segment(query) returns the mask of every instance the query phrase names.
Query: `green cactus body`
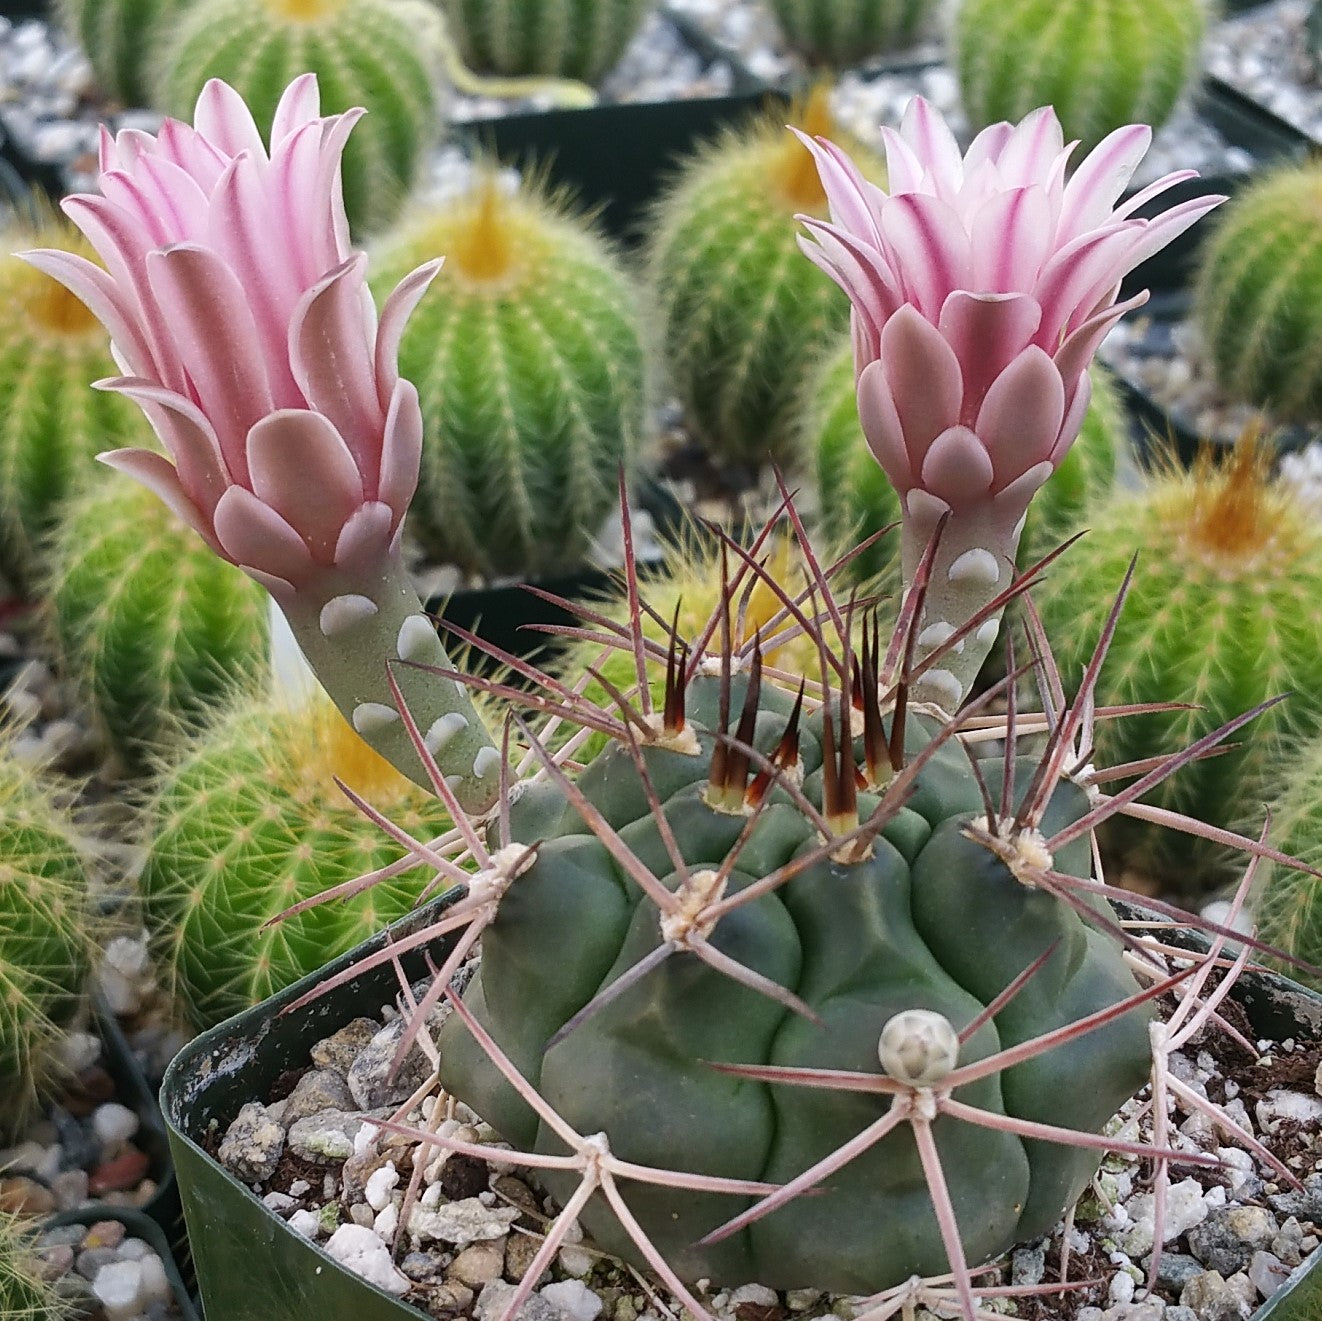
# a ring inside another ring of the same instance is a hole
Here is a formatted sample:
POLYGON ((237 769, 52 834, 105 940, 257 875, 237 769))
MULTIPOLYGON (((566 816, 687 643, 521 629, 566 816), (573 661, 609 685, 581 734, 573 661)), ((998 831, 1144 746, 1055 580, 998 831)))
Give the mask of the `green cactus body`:
POLYGON ((1275 171, 1236 196, 1226 207, 1204 247, 1195 289, 1194 320, 1219 385, 1229 394, 1262 407, 1282 422, 1322 422, 1322 165, 1314 164, 1275 171))
POLYGON ((80 1311, 71 1298, 62 1294, 57 1284, 48 1279, 35 1249, 32 1219, 0 1212, 0 1317, 7 1321, 73 1321, 80 1311))
MULTIPOLYGON (((523 1074, 579 1132, 602 1132, 622 1160, 784 1184, 886 1113, 887 1097, 766 1084, 717 1072, 711 1061, 876 1071, 879 1033, 891 1016, 916 1008, 937 1012, 961 1028, 1054 944, 1039 973, 962 1047, 961 1061, 972 1061, 1114 1003, 1136 991, 1116 943, 1087 929, 1073 910, 1043 890, 1021 884, 1002 863, 961 832, 983 803, 964 750, 949 742, 921 772, 914 795, 863 857, 820 856, 780 888, 726 914, 706 937, 723 953, 797 993, 823 1020, 817 1025, 680 952, 662 962, 548 1049, 547 1042, 568 1019, 661 943, 656 911, 554 784, 530 786, 512 807, 512 837, 537 848, 535 861, 513 881, 483 939, 483 960, 464 998, 523 1074)), ((869 1293, 948 1266, 911 1135, 899 1129, 831 1176, 824 1196, 798 1199, 710 1248, 697 1241, 747 1204, 732 1196, 635 1185, 627 1193, 628 1206, 681 1278, 869 1293)), ((969 1262, 981 1261, 1048 1230, 1093 1175, 1096 1154, 939 1119, 933 1129, 969 1262)), ((1056 1053, 960 1089, 960 1097, 981 1108, 1096 1131, 1142 1083, 1148 1066, 1147 1013, 1140 1008, 1056 1053)), ((714 877, 749 822, 708 787, 721 680, 698 675, 686 689, 692 748, 647 745, 641 751, 673 838, 693 876, 714 877)), ((577 786, 647 867, 673 892, 681 884, 628 752, 617 744, 594 759, 577 786)), ((445 1085, 514 1142, 556 1151, 557 1142, 495 1071, 460 1021, 451 1018, 440 1033, 445 1085)), ((820 844, 812 822, 781 788, 773 788, 742 847, 723 893, 733 894, 820 844)), ((804 720, 799 745, 804 795, 823 808, 821 711, 804 720)), ((780 737, 793 698, 762 686, 754 742, 769 755, 780 737)), ((1048 834, 1087 810, 1086 793, 1068 784, 1057 790, 1042 826, 1048 834)), ((602 1248, 635 1257, 619 1226, 589 1202, 582 1221, 602 1248)), ((1061 872, 1088 875, 1087 838, 1059 849, 1052 865, 1061 872)), ((935 723, 910 718, 911 753, 927 743, 935 723)), ((734 679, 733 704, 742 704, 750 679, 734 679)), ((999 783, 1000 765, 984 761, 984 772, 999 783)), ((1017 778, 1023 787, 1034 765, 1023 763, 1017 778)))
MULTIPOLYGON (((1089 657, 1088 629, 1098 629, 1109 608, 1108 590, 1118 588, 1136 546, 1141 548, 1137 570, 1097 691, 1098 705, 1167 701, 1196 704, 1194 708, 1102 722, 1097 725, 1098 764, 1121 764, 1149 757, 1153 748, 1184 746, 1266 699, 1294 692, 1234 736, 1236 745, 1214 757, 1190 764, 1142 800, 1230 829, 1252 828, 1279 781, 1282 744, 1322 730, 1322 528, 1287 487, 1268 484, 1265 459, 1243 440, 1233 460, 1219 471, 1204 461, 1194 471, 1153 478, 1141 493, 1121 495, 1093 512, 1089 535, 1054 565, 1036 594, 1067 686, 1077 682, 1089 657)), ((1176 852, 1157 828, 1129 821, 1111 842, 1137 866, 1167 873, 1177 885, 1216 875, 1232 859, 1203 840, 1183 840, 1176 852)))
MULTIPOLYGON (((798 248, 798 213, 826 216, 826 202, 810 154, 786 131, 783 114, 722 136, 684 164, 655 211, 648 259, 649 279, 662 317, 667 368, 690 429, 718 461, 755 466, 792 457, 792 405, 804 376, 800 364, 849 325, 849 300, 804 260, 798 248)), ((825 93, 816 93, 795 121, 805 132, 842 139, 831 122, 825 93)), ((884 166, 859 146, 848 144, 869 179, 884 178, 884 166)))
POLYGON ((465 63, 478 72, 511 76, 548 76, 595 83, 618 62, 655 0, 438 0, 465 63))
POLYGON ((157 41, 168 32, 183 10, 188 0, 59 0, 62 23, 85 52, 103 91, 128 106, 149 105, 148 61, 157 41))
MULTIPOLYGON (((815 472, 819 522, 827 544, 846 548, 901 520, 899 498, 864 441, 858 416, 852 347, 846 342, 823 360, 804 390, 798 416, 798 443, 802 467, 815 472)), ((1112 489, 1119 460, 1127 447, 1127 422, 1114 386, 1102 368, 1092 368, 1093 397, 1077 442, 1031 504, 1018 558, 1021 566, 1033 563, 1083 527, 1087 510, 1112 489)), ((854 561, 858 574, 896 580, 899 570, 899 537, 884 537, 854 561)))
POLYGON ((17 762, 6 745, 0 743, 0 1139, 22 1127, 42 1091, 59 1077, 54 1051, 59 1040, 85 1002, 85 986, 90 968, 93 941, 82 859, 75 848, 73 824, 51 796, 50 788, 40 777, 17 762))
POLYGON ((147 923, 191 1022, 200 1030, 256 1003, 311 972, 407 912, 430 877, 413 873, 379 884, 350 900, 319 905, 268 929, 264 924, 292 905, 398 859, 402 851, 332 782, 335 776, 383 810, 414 836, 430 840, 451 824, 437 800, 398 774, 363 742, 320 693, 309 708, 294 714, 269 701, 249 701, 220 715, 161 776, 145 816, 147 855, 141 881, 147 923))
POLYGON ((770 0, 770 7, 787 42, 810 61, 837 67, 853 66, 890 50, 910 45, 920 38, 930 7, 928 0, 770 0))
POLYGON ((356 233, 380 230, 396 216, 437 135, 443 107, 439 67, 442 38, 439 15, 423 0, 196 0, 181 15, 169 43, 161 48, 153 80, 155 108, 187 120, 206 80, 217 77, 233 85, 247 103, 262 133, 268 134, 280 94, 295 77, 310 71, 317 74, 323 115, 364 106, 369 112, 353 132, 344 153, 342 171, 345 208, 356 233))
POLYGON ((267 604, 265 592, 236 568, 220 559, 145 487, 108 475, 99 488, 88 491, 72 504, 57 531, 47 591, 55 643, 65 672, 75 682, 126 770, 140 771, 185 728, 198 722, 222 697, 263 665, 267 604))
MULTIPOLYGON (((88 380, 120 374, 107 349, 104 330, 83 303, 57 283, 13 255, 0 256, 0 301, 9 311, 0 334, 0 576, 25 595, 33 592, 42 573, 46 539, 64 501, 93 467, 90 459, 99 451, 134 444, 152 444, 150 433, 138 409, 122 397, 86 388, 88 380)), ((32 247, 56 247, 93 258, 91 250, 71 229, 53 222, 32 231, 6 233, 5 252, 32 247)))
POLYGON ((647 363, 636 291, 606 242, 562 207, 528 189, 508 196, 489 178, 465 198, 416 218, 381 255, 373 285, 379 294, 420 263, 445 253, 446 263, 410 320, 400 348, 400 372, 419 388, 426 428, 420 483, 407 526, 432 556, 474 573, 539 575, 579 565, 617 498, 619 466, 631 467, 647 418, 647 363))
POLYGON ((1206 20, 1206 0, 980 0, 961 0, 954 24, 954 57, 964 108, 974 129, 1003 120, 1017 121, 1037 106, 1053 104, 1068 140, 1079 139, 1076 162, 1114 129, 1136 122, 1159 126, 1168 118, 1183 91, 1197 75, 1206 20))

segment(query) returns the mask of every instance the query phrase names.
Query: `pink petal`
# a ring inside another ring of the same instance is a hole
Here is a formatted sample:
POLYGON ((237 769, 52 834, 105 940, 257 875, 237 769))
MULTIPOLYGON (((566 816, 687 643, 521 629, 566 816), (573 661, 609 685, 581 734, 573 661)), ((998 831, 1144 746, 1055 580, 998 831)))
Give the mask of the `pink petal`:
POLYGON ((1197 170, 1186 169, 1170 173, 1139 190, 1117 207, 1113 214, 1114 219, 1123 219, 1128 217, 1158 195, 1183 182, 1198 177, 1197 170))
POLYGON ((1068 381, 1085 372, 1096 350, 1113 324, 1124 314, 1146 303, 1150 293, 1144 290, 1122 303, 1116 303, 1095 314, 1070 333, 1053 356, 1054 360, 1063 380, 1068 381))
POLYGON ((895 130, 887 126, 881 130, 887 162, 887 186, 891 196, 923 190, 924 168, 921 160, 909 143, 895 130))
POLYGON ((344 440, 325 416, 304 410, 284 409, 273 413, 257 422, 247 436, 247 456, 253 494, 266 506, 273 510, 306 541, 314 559, 327 566, 333 562, 336 542, 346 521, 363 502, 363 485, 359 470, 344 440))
MULTIPOLYGON (((874 360, 862 369, 857 381, 857 398, 860 422, 866 440, 875 457, 897 491, 903 494, 916 483, 895 404, 881 364, 874 360)), ((823 492, 823 498, 830 498, 830 492, 823 492)))
POLYGON ((922 488, 944 500, 956 513, 987 500, 993 480, 992 463, 978 436, 966 427, 955 426, 942 433, 932 444, 923 461, 921 476, 922 488))
POLYGON ((814 157, 822 184, 827 196, 831 222, 878 246, 880 238, 877 214, 869 203, 866 183, 852 159, 836 145, 823 138, 814 139, 791 126, 791 131, 814 157))
POLYGON ((993 496, 992 501, 997 517, 1007 530, 1013 527, 1025 513, 1034 495, 1050 477, 1054 471, 1052 464, 1044 461, 1034 465, 993 496))
POLYGON ((999 191, 980 207, 969 226, 970 232, 978 234, 978 242, 972 253, 972 274, 970 287, 981 292, 1012 292, 1032 289, 1042 267, 1052 250, 1050 206, 1043 188, 1035 185, 999 191))
POLYGON ((968 236, 954 208, 942 199, 922 194, 903 194, 890 200, 881 216, 889 264, 901 280, 910 298, 929 319, 935 319, 950 290, 970 287, 972 270, 972 255, 968 236))
POLYGON ((963 161, 957 142, 943 117, 921 95, 911 98, 902 118, 900 134, 923 163, 926 177, 930 180, 936 195, 950 204, 954 201, 963 179, 963 161))
POLYGON ((365 111, 359 108, 347 111, 328 120, 323 120, 317 181, 312 198, 314 205, 307 215, 316 221, 328 216, 326 225, 318 225, 313 235, 314 247, 322 270, 327 270, 348 258, 352 250, 347 219, 344 210, 341 177, 341 160, 350 133, 365 111))
POLYGON ((96 456, 99 461, 116 470, 124 473, 154 492, 181 520, 198 532, 217 553, 223 552, 207 521, 193 504, 181 485, 175 469, 164 456, 149 450, 133 448, 103 452, 96 456))
POLYGON ((177 120, 166 118, 156 136, 154 147, 155 154, 176 165, 194 179, 204 193, 209 193, 228 164, 228 159, 212 144, 190 127, 177 120))
POLYGON ((880 362, 897 412, 911 469, 919 469, 928 446, 941 432, 958 423, 963 386, 959 361, 938 330, 910 305, 905 304, 887 322, 881 334, 880 362))
POLYGON ((975 136, 964 158, 964 168, 966 181, 973 172, 985 164, 998 160, 1013 132, 1013 126, 1004 120, 985 127, 975 136))
POLYGON ((1042 308, 1042 319, 1036 341, 1052 353, 1058 348, 1072 318, 1081 312, 1091 316, 1101 292, 1113 285, 1131 266, 1129 254, 1135 243, 1137 222, 1129 221, 1084 235, 1061 248, 1046 262, 1034 292, 1042 308))
POLYGON ((870 323, 870 319, 863 316, 856 309, 851 309, 850 327, 856 379, 866 366, 877 360, 880 350, 880 329, 870 323))
POLYGON ((1003 371, 989 389, 974 428, 993 461, 998 489, 1007 485, 1032 466, 1047 459, 1060 432, 1065 406, 1065 389, 1060 374, 1051 358, 1036 345, 1030 345, 1003 371))
POLYGON ((146 208, 160 221, 164 222, 169 242, 204 239, 207 232, 208 197, 196 181, 178 165, 155 154, 142 160, 133 178, 140 190, 140 204, 146 208))
POLYGON ((1192 198, 1150 220, 1129 222, 1143 226, 1128 257, 1126 266, 1117 278, 1121 278, 1188 229, 1201 217, 1228 200, 1227 196, 1218 194, 1192 198))
POLYGON ((1052 107, 1044 106, 1031 112, 1012 129, 997 159, 1003 186, 1010 188, 1042 183, 1057 156, 1062 152, 1064 143, 1061 125, 1052 107))
POLYGON ((416 490, 423 443, 424 425, 416 388, 411 382, 401 379, 396 382, 390 401, 384 428, 378 485, 374 493, 369 487, 364 494, 370 499, 374 495, 392 510, 396 523, 403 518, 416 490))
POLYGON ((273 118, 271 134, 271 150, 273 158, 279 144, 300 126, 320 118, 320 99, 317 75, 309 71, 294 79, 282 93, 273 118))
POLYGON ((392 527, 403 526, 396 523, 394 512, 382 502, 374 501, 363 505, 353 513, 343 527, 334 550, 333 561, 336 568, 351 573, 367 573, 378 567, 383 557, 393 550, 392 527))
POLYGON ((374 369, 380 406, 384 410, 389 409, 398 378, 398 350, 409 318, 442 266, 445 258, 439 258, 422 265, 403 278, 388 297, 383 307, 377 333, 374 357, 374 369))
POLYGON ((282 608, 288 610, 296 599, 297 593, 293 584, 280 576, 266 572, 251 565, 241 563, 236 566, 266 590, 282 608))
POLYGON ((984 398, 992 383, 1030 342, 1039 325, 1040 309, 1035 300, 1023 294, 977 294, 957 290, 948 297, 941 311, 938 328, 960 363, 963 386, 960 420, 965 426, 973 426, 984 398))
POLYGON ((246 150, 260 159, 266 159, 265 147, 250 110, 237 91, 221 80, 213 78, 207 81, 199 95, 194 114, 194 125, 197 131, 219 151, 231 158, 246 150))
POLYGON ((1061 426, 1060 433, 1047 458, 1054 469, 1059 466, 1080 434, 1093 392, 1092 378, 1086 373, 1079 377, 1074 391, 1067 404, 1061 426))
POLYGON ((885 321, 905 300, 884 255, 856 239, 852 235, 809 217, 799 217, 818 239, 815 245, 801 235, 798 243, 802 251, 842 288, 855 310, 866 318, 878 334, 885 321))
POLYGON ((225 557, 247 569, 251 567, 285 580, 296 587, 314 572, 316 567, 306 544, 294 529, 277 513, 264 504, 249 490, 241 486, 231 486, 222 497, 214 512, 215 533, 225 557))
POLYGON ((1119 128, 1107 135, 1080 163, 1066 187, 1058 231, 1060 241, 1065 242, 1088 230, 1096 228, 1112 219, 1112 209, 1150 146, 1153 131, 1148 126, 1135 124, 1119 128))

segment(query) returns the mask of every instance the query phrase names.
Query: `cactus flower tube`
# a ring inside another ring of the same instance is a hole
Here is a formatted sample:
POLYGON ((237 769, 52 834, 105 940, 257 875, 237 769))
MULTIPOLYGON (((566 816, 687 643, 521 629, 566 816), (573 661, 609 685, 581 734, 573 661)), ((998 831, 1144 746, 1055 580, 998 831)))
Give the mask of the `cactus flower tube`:
MULTIPOLYGON (((288 86, 274 117, 269 156, 243 99, 222 81, 209 81, 198 100, 194 127, 168 119, 156 137, 132 130, 101 137, 101 196, 73 195, 62 204, 105 262, 106 272, 71 254, 37 250, 26 257, 82 298, 108 329, 125 375, 98 383, 141 404, 170 458, 141 448, 112 451, 99 457, 152 488, 222 555, 267 588, 283 610, 301 647, 341 711, 376 749, 421 784, 429 782, 396 703, 389 662, 398 659, 445 667, 448 659, 403 568, 399 546, 402 521, 416 485, 423 428, 416 389, 397 373, 396 350, 409 315, 440 265, 432 261, 403 278, 377 315, 365 281, 366 256, 350 247, 340 184, 340 157, 360 110, 322 118, 315 76, 305 74, 288 86)), ((392 675, 442 774, 469 810, 486 808, 496 795, 500 758, 463 688, 404 666, 392 675)))
MULTIPOLYGON (((1145 203, 1195 172, 1169 174, 1115 205, 1151 141, 1151 129, 1135 124, 1114 131, 1066 177, 1070 152, 1053 109, 1037 109, 1016 125, 996 123, 979 134, 962 157, 947 124, 921 97, 912 100, 898 132, 885 128, 890 193, 868 182, 846 154, 825 138, 810 142, 830 204, 830 220, 800 217, 809 234, 800 238, 804 252, 850 296, 860 418, 868 444, 903 500, 903 570, 908 583, 940 520, 947 517, 925 600, 919 651, 935 649, 1008 586, 1023 520, 1032 497, 1065 457, 1078 434, 1091 396, 1086 367, 1107 331, 1121 315, 1146 301, 1146 292, 1118 302, 1122 278, 1225 199, 1211 194, 1186 201, 1149 220, 1133 214, 1145 203)), ((960 705, 996 636, 1000 621, 993 616, 923 679, 922 696, 949 710, 960 705)))

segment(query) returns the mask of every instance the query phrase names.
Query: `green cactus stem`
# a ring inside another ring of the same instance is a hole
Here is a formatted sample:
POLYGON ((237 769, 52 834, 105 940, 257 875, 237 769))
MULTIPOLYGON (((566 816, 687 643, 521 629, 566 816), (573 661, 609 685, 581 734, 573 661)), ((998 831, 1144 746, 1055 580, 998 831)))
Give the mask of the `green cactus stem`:
POLYGON ((1278 421, 1308 423, 1322 420, 1322 201, 1322 164, 1315 163, 1273 171, 1237 195, 1214 222, 1214 231, 1203 248, 1195 289, 1194 320, 1219 386, 1231 396, 1264 408, 1278 421))
POLYGON ((184 9, 187 0, 57 0, 62 24, 74 37, 88 58, 102 90, 126 106, 135 107, 149 104, 150 93, 147 75, 150 55, 156 43, 169 31, 184 9))
POLYGON ((411 318, 400 348, 400 371, 419 388, 426 429, 419 485, 407 526, 432 557, 479 574, 546 574, 579 566, 616 500, 618 469, 633 466, 647 417, 648 369, 637 293, 612 249, 590 226, 530 184, 511 194, 487 174, 466 197, 418 214, 394 238, 375 264, 374 289, 384 292, 423 260, 446 253, 446 263, 411 318))
POLYGON ((930 13, 929 0, 770 0, 770 7, 788 44, 811 62, 841 68, 857 65, 885 52, 911 45, 921 37, 930 13))
POLYGON ((1068 140, 1080 139, 1074 158, 1078 162, 1112 130, 1134 122, 1161 126, 1198 72, 1207 14, 1204 0, 1008 0, 960 0, 953 29, 954 57, 965 111, 975 129, 1003 120, 1016 122, 1037 106, 1053 104, 1068 140))
POLYGON ((62 1294, 57 1284, 49 1280, 37 1255, 31 1218, 0 1212, 0 1317, 8 1321, 72 1321, 79 1312, 72 1299, 62 1294))

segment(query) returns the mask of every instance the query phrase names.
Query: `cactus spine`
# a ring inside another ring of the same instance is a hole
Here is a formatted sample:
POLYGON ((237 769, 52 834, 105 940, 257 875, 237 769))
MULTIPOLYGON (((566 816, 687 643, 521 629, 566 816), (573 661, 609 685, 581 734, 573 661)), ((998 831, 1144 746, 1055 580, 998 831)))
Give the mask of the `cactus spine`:
POLYGON ((62 1296, 57 1285, 47 1279, 36 1256, 31 1219, 0 1212, 0 1317, 7 1321, 71 1321, 79 1311, 71 1301, 62 1296))
POLYGON ((72 821, 53 796, 50 783, 15 760, 6 742, 0 742, 0 1138, 21 1129, 41 1093, 58 1080, 60 1071, 55 1048, 85 1001, 85 989, 94 945, 82 858, 76 848, 72 821))
POLYGON ((143 821, 147 854, 141 882, 147 920, 164 968, 168 969, 190 1020, 200 1030, 256 1003, 312 971, 410 910, 427 878, 413 873, 374 887, 354 899, 317 906, 269 928, 264 925, 288 907, 399 858, 401 850, 336 787, 334 776, 387 812, 416 838, 431 839, 450 824, 437 800, 402 777, 364 743, 320 693, 307 708, 293 714, 274 701, 250 699, 220 714, 161 775, 143 821))
POLYGON ((1206 17, 1203 0, 1022 0, 961 0, 954 24, 954 55, 964 108, 975 129, 1003 120, 1017 121, 1030 110, 1044 104, 1054 105, 1067 139, 1081 139, 1074 158, 1078 161, 1111 131, 1131 122, 1162 125, 1198 71, 1206 17))
POLYGON ((103 90, 127 106, 149 105, 148 61, 155 44, 177 19, 188 0, 59 0, 62 24, 75 38, 87 56, 103 90))
MULTIPOLYGON (((799 253, 796 213, 826 214, 825 196, 809 153, 785 130, 783 114, 723 135, 687 160, 656 207, 648 257, 649 280, 662 316, 667 367, 690 428, 719 461, 756 466, 790 457, 792 405, 807 361, 820 344, 849 325, 849 303, 839 289, 820 279, 799 253)), ((793 120, 808 134, 834 135, 826 91, 820 88, 793 120)), ((884 167, 856 148, 870 178, 884 177, 884 167)))
POLYGON ((1277 169, 1231 200, 1204 248, 1196 284, 1194 314, 1203 345, 1224 391, 1266 409, 1281 422, 1315 422, 1322 418, 1322 164, 1277 169))
POLYGON ((547 76, 595 83, 616 64, 655 0, 438 0, 466 64, 483 73, 518 76, 547 76))
POLYGON ((579 564, 616 499, 618 467, 631 465, 647 418, 647 364, 636 291, 607 243, 557 202, 528 187, 510 196, 488 176, 466 197, 415 217, 380 256, 373 288, 387 290, 414 266, 440 252, 448 255, 445 265, 411 319, 400 349, 400 369, 419 389, 427 429, 418 491, 408 527, 433 556, 479 574, 546 572, 579 564))
POLYGON ((854 66, 889 50, 910 45, 920 37, 929 9, 928 0, 770 0, 770 6, 787 42, 811 62, 838 67, 854 66))
POLYGON ((144 488, 118 478, 108 478, 72 505, 57 532, 47 593, 56 645, 65 672, 73 679, 126 770, 137 771, 261 664, 266 624, 266 593, 236 568, 218 559, 206 545, 144 488))
POLYGON ((208 78, 221 78, 241 93, 265 138, 281 93, 294 77, 309 71, 317 73, 325 115, 363 106, 369 111, 352 135, 343 157, 343 188, 346 211, 356 231, 376 231, 395 218, 435 139, 443 107, 439 73, 442 39, 439 16, 422 0, 198 0, 183 11, 171 39, 156 59, 154 105, 169 114, 189 119, 198 94, 208 78))
POLYGON ((143 441, 148 432, 140 413, 123 398, 86 388, 88 380, 118 374, 100 324, 77 298, 52 279, 8 253, 30 247, 57 247, 93 258, 91 249, 71 228, 52 220, 31 229, 5 233, 5 255, 0 256, 0 298, 9 311, 0 334, 0 575, 23 594, 31 594, 41 576, 47 538, 65 500, 92 469, 91 456, 102 450, 143 441))

